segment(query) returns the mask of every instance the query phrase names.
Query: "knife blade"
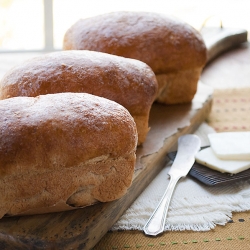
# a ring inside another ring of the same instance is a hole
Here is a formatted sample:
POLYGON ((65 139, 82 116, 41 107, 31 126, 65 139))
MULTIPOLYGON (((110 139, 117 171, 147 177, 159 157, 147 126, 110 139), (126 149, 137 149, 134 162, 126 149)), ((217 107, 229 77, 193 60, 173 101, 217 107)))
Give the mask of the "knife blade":
POLYGON ((168 173, 170 177, 170 181, 167 188, 160 201, 156 208, 149 219, 145 225, 143 229, 146 235, 156 236, 164 231, 165 223, 168 209, 174 189, 179 179, 186 176, 195 162, 195 154, 199 151, 201 143, 199 137, 191 134, 187 134, 182 136, 178 138, 178 145, 177 154, 173 163, 168 173))

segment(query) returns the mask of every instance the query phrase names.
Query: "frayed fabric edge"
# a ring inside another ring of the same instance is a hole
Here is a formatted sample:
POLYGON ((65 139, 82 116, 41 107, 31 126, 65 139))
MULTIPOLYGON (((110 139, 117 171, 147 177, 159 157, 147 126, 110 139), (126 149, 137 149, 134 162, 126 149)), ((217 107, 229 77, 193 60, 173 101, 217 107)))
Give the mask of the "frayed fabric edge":
MULTIPOLYGON (((187 230, 194 231, 208 231, 214 229, 218 225, 225 225, 232 217, 232 212, 242 212, 250 210, 250 199, 243 204, 233 205, 225 204, 224 207, 221 207, 221 210, 215 210, 211 212, 210 211, 204 212, 200 214, 195 214, 187 216, 184 220, 188 220, 184 222, 181 217, 177 220, 178 221, 183 221, 179 223, 170 223, 171 219, 167 218, 165 227, 164 231, 183 231, 187 230), (192 223, 192 221, 196 221, 197 222, 192 223), (198 224, 197 221, 200 221, 198 224)), ((144 226, 145 221, 143 218, 139 221, 135 221, 131 220, 126 222, 126 218, 122 218, 122 223, 115 224, 111 229, 111 231, 128 230, 137 230, 142 231, 144 226)), ((227 197, 231 200, 232 200, 232 197, 227 197)), ((214 203, 213 206, 217 206, 214 203)), ((172 220, 176 220, 176 217, 172 220)))

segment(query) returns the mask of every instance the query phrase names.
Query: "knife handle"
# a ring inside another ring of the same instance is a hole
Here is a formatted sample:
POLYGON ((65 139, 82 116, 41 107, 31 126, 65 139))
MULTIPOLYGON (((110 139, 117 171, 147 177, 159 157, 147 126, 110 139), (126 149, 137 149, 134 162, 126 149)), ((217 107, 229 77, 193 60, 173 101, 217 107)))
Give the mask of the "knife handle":
POLYGON ((163 232, 164 230, 165 223, 168 210, 172 195, 175 187, 178 181, 181 177, 182 176, 176 175, 170 175, 170 181, 167 188, 160 201, 153 213, 145 225, 143 229, 145 234, 148 235, 155 236, 163 232))

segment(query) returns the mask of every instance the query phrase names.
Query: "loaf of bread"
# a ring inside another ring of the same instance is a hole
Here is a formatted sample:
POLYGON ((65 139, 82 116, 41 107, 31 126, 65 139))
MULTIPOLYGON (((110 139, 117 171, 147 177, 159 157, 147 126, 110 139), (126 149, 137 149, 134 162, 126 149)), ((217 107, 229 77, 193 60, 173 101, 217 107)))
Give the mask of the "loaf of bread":
POLYGON ((207 50, 204 42, 199 32, 186 23, 175 18, 156 13, 140 12, 114 12, 98 16, 79 20, 71 27, 65 33, 63 45, 64 50, 90 50, 104 52, 129 58, 133 58, 144 62, 150 66, 156 75, 159 86, 157 97, 157 101, 166 104, 186 103, 191 101, 196 93, 198 80, 201 72, 206 62, 207 54, 207 50))
POLYGON ((41 213, 64 210, 91 205, 99 201, 104 202, 115 200, 124 195, 132 180, 135 164, 135 154, 137 143, 136 125, 132 117, 125 108, 113 101, 86 93, 61 93, 44 95, 36 97, 16 97, 0 101, 0 196, 1 200, 0 207, 0 218, 6 215, 10 216, 20 214, 41 213))
POLYGON ((136 122, 138 134, 138 145, 143 143, 149 130, 148 120, 151 107, 157 93, 158 84, 154 73, 149 66, 140 61, 93 51, 61 51, 59 52, 49 53, 29 60, 7 72, 0 84, 0 99, 4 99, 19 96, 29 96, 34 97, 40 95, 64 92, 83 92, 107 98, 120 104, 128 110, 136 122))

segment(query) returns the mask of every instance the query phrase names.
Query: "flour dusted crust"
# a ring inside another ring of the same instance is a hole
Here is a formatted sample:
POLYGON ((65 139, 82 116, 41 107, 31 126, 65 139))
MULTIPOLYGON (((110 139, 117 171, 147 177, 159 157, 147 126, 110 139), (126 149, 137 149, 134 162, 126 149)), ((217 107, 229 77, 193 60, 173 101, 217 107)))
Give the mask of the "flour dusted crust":
POLYGON ((33 58, 16 67, 7 73, 3 78, 0 84, 0 99, 4 99, 19 96, 29 96, 34 97, 40 95, 64 92, 84 92, 107 98, 120 104, 126 108, 134 118, 137 125, 138 135, 138 144, 142 144, 145 140, 149 129, 148 125, 149 113, 153 102, 157 93, 158 84, 154 73, 149 66, 140 61, 93 51, 60 51, 33 58))
POLYGON ((140 12, 115 12, 79 20, 68 29, 64 37, 64 41, 63 46, 64 50, 93 50, 135 59, 143 61, 150 66, 156 75, 160 88, 156 99, 161 103, 172 104, 190 102, 196 92, 198 79, 207 59, 207 50, 204 42, 199 32, 186 23, 172 17, 156 13, 140 12))
POLYGON ((137 142, 136 126, 132 117, 124 107, 110 100, 84 93, 62 93, 43 95, 36 97, 15 97, 0 101, 0 196, 1 200, 0 207, 0 218, 5 215, 13 215, 40 211, 39 213, 64 210, 90 205, 99 201, 105 202, 117 199, 124 195, 132 180, 135 164, 135 153, 137 142))

